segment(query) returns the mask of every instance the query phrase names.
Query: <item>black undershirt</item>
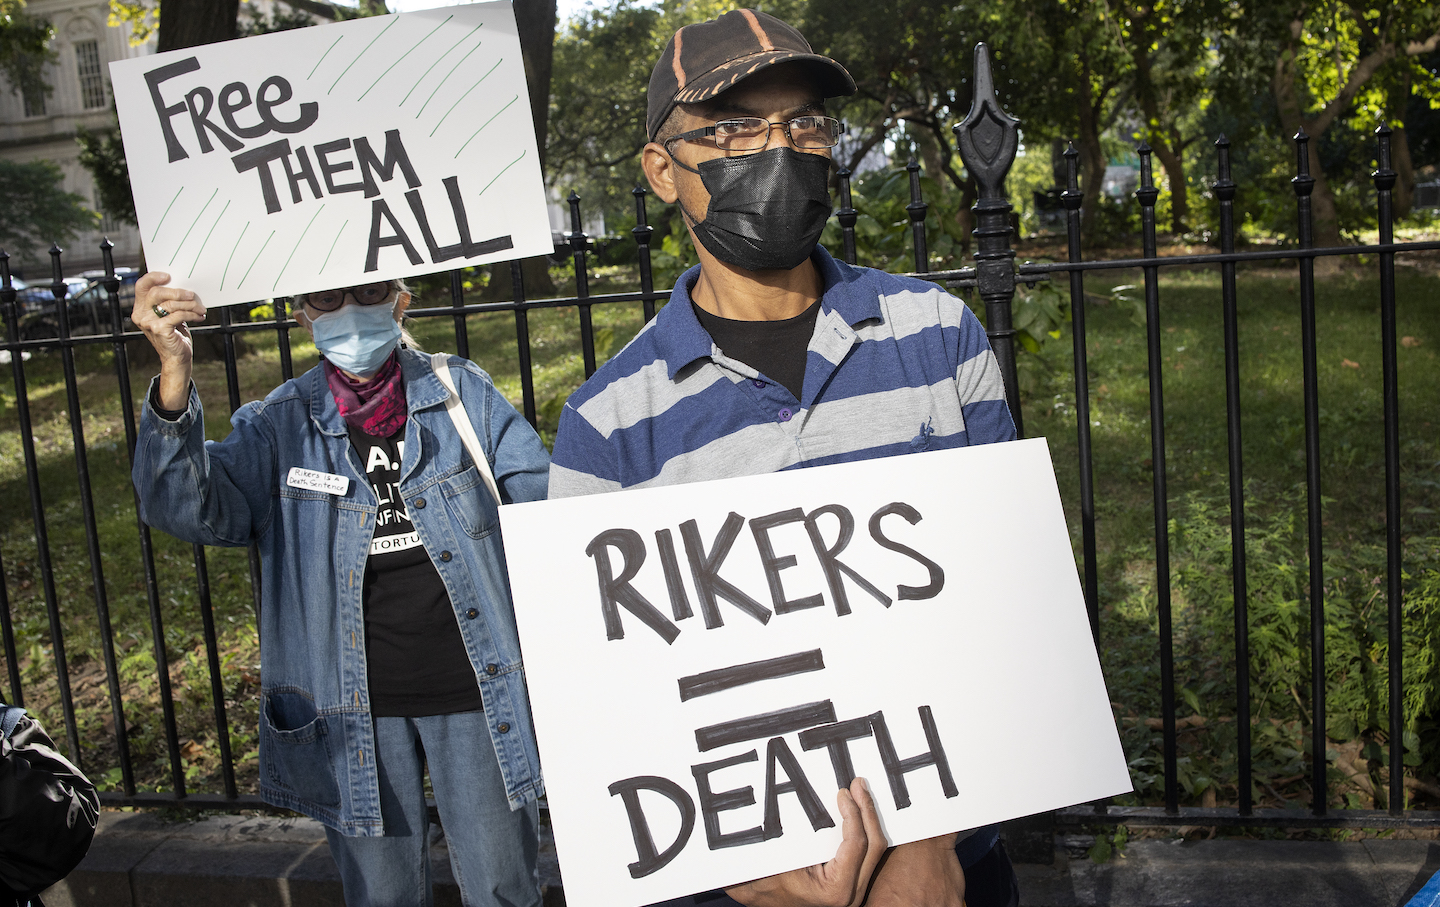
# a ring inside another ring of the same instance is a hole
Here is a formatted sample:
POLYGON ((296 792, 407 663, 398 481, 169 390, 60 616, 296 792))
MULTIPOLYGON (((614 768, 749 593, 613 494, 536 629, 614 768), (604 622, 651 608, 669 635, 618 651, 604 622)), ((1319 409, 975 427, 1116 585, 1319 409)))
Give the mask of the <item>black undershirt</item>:
POLYGON ((709 313, 692 302, 692 306, 702 326, 710 335, 715 344, 729 357, 749 365, 786 388, 797 400, 801 399, 809 343, 813 334, 820 307, 819 299, 799 315, 781 321, 748 321, 728 319, 709 313))
POLYGON ((483 706, 474 669, 469 661, 449 596, 407 513, 398 489, 404 433, 403 428, 388 438, 379 438, 351 426, 348 434, 379 500, 374 539, 366 564, 362 597, 364 607, 368 682, 372 715, 379 717, 415 717, 481 710, 483 706))

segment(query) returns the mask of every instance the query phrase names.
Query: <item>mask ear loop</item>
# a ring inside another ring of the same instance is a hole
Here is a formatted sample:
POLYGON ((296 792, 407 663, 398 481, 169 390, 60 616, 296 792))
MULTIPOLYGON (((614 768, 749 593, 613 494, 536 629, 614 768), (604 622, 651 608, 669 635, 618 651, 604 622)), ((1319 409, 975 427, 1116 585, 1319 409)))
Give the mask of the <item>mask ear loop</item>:
MULTIPOLYGON (((694 227, 700 223, 699 219, 694 218, 686 208, 680 198, 677 190, 676 206, 680 209, 683 218, 687 220, 689 226, 694 227)), ((695 174, 701 177, 701 173, 698 169, 685 164, 679 161, 666 147, 665 150, 667 155, 671 160, 673 164, 681 169, 695 174)))

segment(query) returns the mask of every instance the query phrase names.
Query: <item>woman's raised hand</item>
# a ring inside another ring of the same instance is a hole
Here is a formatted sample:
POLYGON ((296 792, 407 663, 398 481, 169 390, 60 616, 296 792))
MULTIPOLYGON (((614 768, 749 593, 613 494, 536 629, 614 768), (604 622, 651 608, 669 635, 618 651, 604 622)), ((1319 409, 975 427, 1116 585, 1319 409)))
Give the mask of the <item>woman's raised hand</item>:
POLYGON ((148 272, 137 281, 135 303, 131 315, 132 322, 143 331, 159 355, 161 367, 159 394, 159 404, 167 410, 182 410, 187 406, 193 361, 193 341, 188 326, 189 322, 204 322, 207 309, 193 291, 168 286, 170 275, 163 272, 148 272))

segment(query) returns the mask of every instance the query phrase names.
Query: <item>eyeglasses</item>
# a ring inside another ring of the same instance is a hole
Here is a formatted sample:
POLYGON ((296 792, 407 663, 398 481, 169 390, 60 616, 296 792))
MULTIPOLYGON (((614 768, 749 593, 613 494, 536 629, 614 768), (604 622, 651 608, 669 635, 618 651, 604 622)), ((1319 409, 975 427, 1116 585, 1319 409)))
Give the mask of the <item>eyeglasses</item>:
POLYGON ((710 139, 718 149, 729 152, 753 152, 763 150, 768 143, 770 131, 776 127, 782 127, 793 146, 803 150, 815 150, 834 147, 848 128, 835 118, 827 116, 800 116, 785 122, 772 122, 760 117, 742 117, 720 121, 711 126, 685 132, 668 139, 664 144, 668 153, 672 142, 710 139))
POLYGON ((353 297, 357 304, 363 306, 375 305, 385 302, 391 294, 391 285, 387 282, 377 282, 359 286, 335 289, 306 294, 302 298, 303 303, 320 312, 336 311, 344 305, 347 296, 353 297))

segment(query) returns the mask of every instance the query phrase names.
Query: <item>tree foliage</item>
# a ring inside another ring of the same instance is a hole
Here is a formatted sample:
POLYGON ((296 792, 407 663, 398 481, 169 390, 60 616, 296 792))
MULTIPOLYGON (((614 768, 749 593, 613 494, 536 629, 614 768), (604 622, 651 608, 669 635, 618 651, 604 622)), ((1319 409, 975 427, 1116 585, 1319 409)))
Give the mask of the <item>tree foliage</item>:
POLYGON ((22 0, 0 0, 0 70, 14 91, 34 104, 52 93, 52 88, 44 78, 44 69, 56 61, 58 54, 48 45, 54 33, 49 21, 29 14, 25 9, 22 0))
MULTIPOLYGON (((898 0, 884 5, 855 0, 785 0, 763 8, 800 27, 817 50, 844 62, 858 83, 857 95, 830 103, 851 129, 836 157, 851 168, 879 152, 898 165, 914 154, 932 177, 957 190, 951 212, 966 233, 974 193, 950 133, 969 108, 973 45, 989 43, 1001 102, 1021 121, 1025 147, 1032 153, 1072 140, 1078 149, 1087 232, 1106 233, 1106 224, 1135 205, 1133 199, 1103 200, 1101 190, 1107 164, 1134 163, 1134 146, 1143 141, 1153 150, 1161 221, 1177 234, 1211 235, 1215 217, 1209 198, 1218 134, 1231 137, 1237 181, 1246 187, 1249 232, 1286 236, 1295 231, 1292 135, 1302 126, 1311 137, 1318 243, 1339 242, 1338 221, 1361 226, 1374 218, 1368 173, 1374 166, 1374 128, 1384 121, 1392 125, 1397 211, 1407 212, 1416 164, 1434 163, 1440 138, 1440 66, 1440 3, 1373 0, 898 0)), ((644 91, 650 67, 674 29, 731 8, 718 0, 667 0, 654 8, 632 0, 612 0, 563 27, 556 40, 548 179, 602 205, 611 221, 631 206, 628 190, 639 179, 638 152, 643 145, 644 91)), ((1047 168, 1026 168, 1032 181, 1047 168)))
MULTIPOLYGON (((1322 139, 1331 128, 1370 132, 1381 120, 1403 117, 1410 92, 1440 101, 1440 80, 1416 65, 1414 59, 1440 48, 1440 7, 1433 3, 1395 3, 1381 0, 1293 0, 1289 3, 1267 4, 1256 2, 1248 20, 1276 50, 1270 81, 1282 130, 1288 137, 1302 130, 1310 136, 1310 166, 1316 181, 1314 196, 1317 244, 1332 245, 1341 242, 1337 201, 1331 183, 1337 174, 1325 163, 1322 139)), ((1403 130, 1399 139, 1404 183, 1414 185, 1403 130)))
POLYGON ((0 247, 21 260, 33 260, 42 249, 52 243, 66 243, 82 231, 93 229, 97 222, 97 215, 86 208, 82 196, 61 189, 62 173, 56 165, 48 161, 37 161, 22 163, 0 159, 0 197, 5 200, 6 216, 0 219, 0 247))
POLYGON ((128 24, 130 28, 130 43, 134 46, 140 46, 149 40, 158 27, 159 7, 158 0, 151 2, 144 0, 109 0, 108 24, 113 28, 128 24))
POLYGON ((659 38, 661 11, 626 0, 620 0, 608 10, 592 9, 567 24, 555 40, 547 149, 548 168, 553 184, 564 190, 580 190, 589 204, 598 204, 606 211, 625 211, 630 190, 643 179, 639 167, 639 154, 646 142, 646 88, 653 62, 663 48, 665 38, 659 38))
POLYGON ((92 131, 80 126, 77 130, 76 140, 80 147, 79 163, 90 172, 98 195, 98 203, 105 214, 133 225, 138 224, 123 143, 117 130, 92 131))

